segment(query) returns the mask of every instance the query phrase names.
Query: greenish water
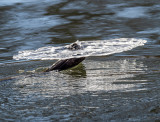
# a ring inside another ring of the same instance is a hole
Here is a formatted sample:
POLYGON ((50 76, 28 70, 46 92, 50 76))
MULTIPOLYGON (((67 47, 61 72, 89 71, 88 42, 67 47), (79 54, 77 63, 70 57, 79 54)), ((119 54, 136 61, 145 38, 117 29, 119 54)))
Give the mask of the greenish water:
POLYGON ((26 2, 15 0, 9 2, 2 0, 0 3, 0 77, 0 121, 118 121, 160 121, 160 79, 160 31, 159 25, 160 19, 160 4, 158 0, 151 1, 145 0, 138 1, 114 0, 88 0, 84 1, 66 0, 48 0, 44 1, 34 0, 30 0, 26 2), (20 51, 34 49, 46 46, 61 46, 72 43, 77 40, 89 41, 90 40, 98 40, 111 39, 114 38, 140 38, 148 40, 146 44, 128 51, 107 56, 89 57, 76 68, 60 72, 54 72, 44 73, 40 71, 53 64, 56 60, 16 61, 12 57, 20 51))

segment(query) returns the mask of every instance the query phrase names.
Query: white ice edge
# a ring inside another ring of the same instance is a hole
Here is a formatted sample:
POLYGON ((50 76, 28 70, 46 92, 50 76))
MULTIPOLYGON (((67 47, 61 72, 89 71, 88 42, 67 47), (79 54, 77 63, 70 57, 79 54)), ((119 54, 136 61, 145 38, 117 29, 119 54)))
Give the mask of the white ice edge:
POLYGON ((93 56, 101 56, 108 55, 121 52, 130 50, 136 47, 144 45, 147 41, 143 39, 129 38, 119 38, 115 39, 105 40, 87 41, 79 41, 78 44, 81 45, 82 49, 75 51, 71 51, 64 47, 66 47, 67 46, 62 46, 56 47, 52 46, 44 47, 39 48, 35 50, 29 50, 19 51, 18 54, 13 56, 13 59, 18 60, 26 59, 29 60, 38 60, 36 59, 45 60, 59 59, 74 58, 84 57, 93 56))

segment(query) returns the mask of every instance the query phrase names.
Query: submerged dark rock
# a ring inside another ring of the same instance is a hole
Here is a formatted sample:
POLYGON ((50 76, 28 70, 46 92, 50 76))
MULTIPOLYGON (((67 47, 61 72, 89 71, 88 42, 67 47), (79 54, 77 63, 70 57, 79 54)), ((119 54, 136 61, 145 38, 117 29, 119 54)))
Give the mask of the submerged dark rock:
MULTIPOLYGON (((64 59, 59 60, 55 63, 49 68, 44 72, 48 72, 54 70, 58 70, 59 71, 68 69, 73 67, 77 65, 82 62, 85 58, 86 57, 82 57, 78 58, 74 58, 64 59)), ((76 43, 73 43, 66 48, 73 51, 81 49, 81 46, 79 45, 75 42, 76 43)))
POLYGON ((83 57, 79 58, 72 58, 68 59, 60 60, 55 63, 49 68, 45 71, 48 72, 54 70, 58 70, 59 71, 71 68, 77 65, 82 62, 85 58, 86 57, 83 57))

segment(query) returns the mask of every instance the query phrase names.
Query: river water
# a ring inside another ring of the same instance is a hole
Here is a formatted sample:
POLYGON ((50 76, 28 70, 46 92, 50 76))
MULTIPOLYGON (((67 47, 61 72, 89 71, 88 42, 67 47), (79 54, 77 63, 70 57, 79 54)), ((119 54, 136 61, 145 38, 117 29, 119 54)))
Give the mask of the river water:
POLYGON ((95 121, 146 121, 160 121, 160 69, 160 28, 159 24, 160 20, 160 5, 159 0, 136 0, 132 1, 124 0, 83 0, 79 1, 73 0, 46 0, 42 1, 38 0, 10 0, 12 1, 1 0, 0 3, 0 87, 0 121, 88 121, 86 122, 95 121), (79 40, 87 41, 113 39, 115 38, 139 38, 147 40, 147 44, 135 48, 131 50, 106 56, 96 56, 88 57, 76 68, 60 72, 54 72, 44 73, 40 71, 45 68, 53 64, 57 60, 35 60, 31 61, 23 60, 18 61, 13 59, 13 55, 18 54, 18 51, 29 50, 35 50, 42 47, 53 46, 63 46, 79 40))

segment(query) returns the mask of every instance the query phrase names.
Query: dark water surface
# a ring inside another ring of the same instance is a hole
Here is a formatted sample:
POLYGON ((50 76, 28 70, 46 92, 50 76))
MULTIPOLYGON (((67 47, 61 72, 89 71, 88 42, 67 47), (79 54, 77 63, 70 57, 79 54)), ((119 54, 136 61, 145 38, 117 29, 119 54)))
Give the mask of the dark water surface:
POLYGON ((13 0, 9 2, 5 0, 1 0, 0 3, 0 87, 0 121, 110 121, 114 120, 118 122, 123 121, 160 121, 160 60, 160 4, 159 0, 136 0, 132 1, 124 0, 72 0, 29 0, 25 1, 21 0, 13 0), (132 49, 132 50, 108 56, 94 57, 89 57, 81 64, 76 68, 60 72, 41 73, 42 69, 51 65, 55 61, 15 61, 12 57, 20 51, 41 48, 39 47, 56 45, 56 46, 69 44, 77 40, 84 40, 82 41, 95 40, 111 39, 114 38, 141 38, 149 41, 143 46, 132 49))

